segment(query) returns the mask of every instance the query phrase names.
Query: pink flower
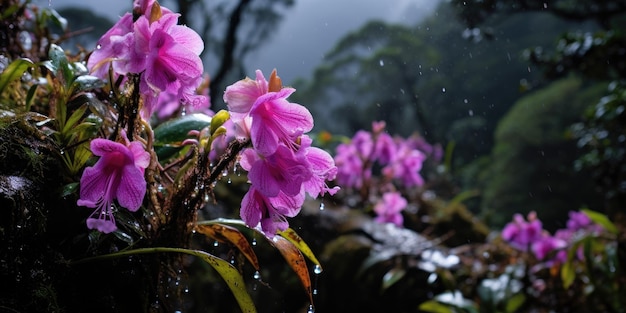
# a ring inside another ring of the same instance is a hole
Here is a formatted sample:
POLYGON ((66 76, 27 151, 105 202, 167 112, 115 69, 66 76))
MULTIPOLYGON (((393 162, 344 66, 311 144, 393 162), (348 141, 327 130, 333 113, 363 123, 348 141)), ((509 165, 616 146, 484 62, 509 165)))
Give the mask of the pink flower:
POLYGON ((179 15, 161 7, 156 1, 149 0, 135 3, 135 10, 140 16, 133 23, 133 16, 129 13, 125 14, 119 22, 100 39, 97 49, 91 54, 88 64, 93 74, 107 79, 109 65, 112 61, 114 73, 118 75, 135 74, 141 74, 140 92, 144 97, 143 117, 150 117, 157 104, 159 93, 166 91, 176 95, 179 101, 186 105, 191 104, 197 107, 207 106, 209 97, 196 94, 196 89, 202 81, 203 67, 202 62, 199 56, 204 47, 204 43, 198 34, 186 26, 177 25, 179 15))
POLYGON ((304 201, 304 194, 301 193, 295 196, 288 196, 281 192, 275 197, 268 197, 261 193, 252 185, 244 197, 241 206, 240 215, 245 224, 254 227, 260 224, 262 231, 269 236, 275 235, 278 230, 284 230, 288 228, 288 223, 285 217, 293 217, 298 214, 304 201))
POLYGON ((528 251, 531 244, 542 239, 542 225, 541 221, 537 219, 535 211, 528 214, 528 220, 527 222, 521 214, 514 214, 514 220, 506 225, 502 231, 502 238, 508 242, 514 247, 523 251, 528 251))
POLYGON ((406 187, 422 186, 424 184, 424 180, 419 173, 426 158, 426 156, 420 151, 412 148, 404 142, 399 142, 394 157, 387 166, 383 167, 383 172, 387 177, 399 179, 406 187))
POLYGON ((113 215, 112 203, 116 198, 119 205, 133 212, 138 210, 142 203, 146 190, 146 182, 144 176, 144 169, 149 165, 150 157, 139 142, 133 142, 127 145, 112 141, 98 138, 91 141, 91 149, 94 155, 101 157, 93 167, 88 167, 84 170, 80 183, 80 199, 76 202, 80 206, 84 206, 96 209, 87 220, 87 228, 96 229, 105 233, 109 233, 117 229, 113 215))
MULTIPOLYGON (((255 82, 248 78, 227 87, 224 96, 224 100, 227 104, 234 123, 241 129, 249 130, 249 136, 255 149, 262 155, 272 155, 281 143, 292 147, 296 139, 302 134, 310 131, 313 127, 313 119, 309 111, 301 105, 287 101, 286 98, 294 92, 294 88, 280 88, 275 91, 269 89, 270 82, 266 81, 261 71, 257 69, 255 82)), ((276 77, 275 71, 271 77, 276 77)))
POLYGON ((333 195, 341 188, 336 186, 330 189, 325 182, 334 180, 337 174, 337 168, 332 157, 328 152, 316 147, 311 147, 312 141, 308 136, 304 135, 301 138, 301 142, 299 152, 304 153, 307 164, 307 168, 311 174, 309 179, 305 181, 303 185, 304 191, 314 198, 315 198, 326 193, 333 195))
POLYGON ((276 197, 281 191, 287 195, 293 196, 301 192, 303 182, 309 179, 311 174, 308 168, 304 156, 300 154, 296 154, 285 146, 279 146, 274 154, 267 157, 262 157, 253 149, 247 149, 243 151, 240 163, 243 169, 249 171, 248 178, 253 186, 264 195, 270 197, 276 197))
POLYGON ((531 250, 535 256, 539 260, 543 260, 551 252, 565 248, 568 245, 565 241, 559 238, 551 236, 548 234, 544 233, 542 237, 538 240, 531 244, 531 250))
POLYGON ((388 192, 383 195, 382 200, 377 202, 375 206, 374 205, 374 210, 377 215, 375 220, 380 223, 392 223, 400 227, 403 225, 403 217, 401 211, 405 209, 407 205, 407 200, 398 192, 388 192))

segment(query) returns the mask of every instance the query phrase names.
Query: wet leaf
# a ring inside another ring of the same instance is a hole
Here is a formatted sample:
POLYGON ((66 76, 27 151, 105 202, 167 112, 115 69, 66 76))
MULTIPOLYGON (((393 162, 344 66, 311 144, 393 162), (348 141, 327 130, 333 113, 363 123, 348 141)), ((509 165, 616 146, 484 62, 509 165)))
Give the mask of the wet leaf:
POLYGON ((511 313, 515 312, 519 312, 518 311, 524 303, 526 299, 525 295, 522 293, 517 293, 517 294, 513 296, 507 301, 505 311, 511 313))
POLYGON ((581 211, 587 215, 593 222, 600 225, 605 229, 610 232, 614 234, 617 234, 617 229, 615 225, 611 222, 607 216, 598 212, 587 209, 582 209, 581 211))
POLYGON ((192 138, 188 133, 193 130, 199 131, 211 125, 212 118, 204 114, 195 113, 197 114, 189 114, 173 120, 170 120, 160 125, 154 129, 154 135, 155 139, 154 146, 159 160, 165 160, 172 157, 181 150, 180 144, 186 139, 192 138))
POLYGON ((272 246, 278 249, 281 254, 299 278, 309 298, 310 303, 313 304, 313 298, 312 287, 307 264, 303 255, 296 246, 286 239, 280 236, 275 236, 271 238, 266 237, 272 246))
POLYGON ((104 82, 99 78, 94 76, 88 75, 82 75, 74 80, 72 84, 72 88, 73 92, 77 92, 89 90, 97 88, 104 86, 104 82))
POLYGON ((5 88, 12 82, 16 80, 21 78, 22 76, 33 64, 30 60, 26 59, 17 59, 8 65, 0 75, 0 94, 2 94, 5 88))
POLYGON ((69 89, 68 83, 74 80, 74 74, 71 66, 63 49, 59 45, 52 44, 50 47, 49 53, 48 55, 50 59, 52 67, 48 66, 56 75, 61 74, 63 77, 56 77, 62 79, 65 84, 66 90, 69 89))
POLYGON ((444 304, 438 302, 434 300, 430 300, 421 304, 418 308, 422 311, 432 313, 453 313, 454 311, 448 306, 444 304))
POLYGON ((257 271, 260 269, 259 263, 256 255, 252 247, 245 236, 237 229, 233 227, 218 223, 211 222, 209 223, 199 223, 195 229, 197 232, 221 242, 227 242, 233 245, 241 252, 257 271))
POLYGON ((382 287, 381 287, 383 291, 387 289, 396 283, 404 277, 406 273, 406 270, 402 268, 398 267, 394 267, 383 276, 382 285, 382 287))
POLYGON ((316 265, 321 266, 320 262, 317 259, 312 251, 303 239, 293 230, 293 229, 289 228, 284 231, 279 231, 278 234, 279 235, 286 239, 293 244, 310 260, 316 265))
POLYGON ((83 117, 85 113, 88 108, 87 105, 83 105, 74 111, 72 115, 68 118, 66 122, 63 126, 62 133, 66 134, 71 130, 72 130, 77 122, 83 117))
POLYGON ((238 303, 241 310, 245 313, 257 313, 256 308, 246 288, 243 278, 236 268, 226 261, 204 251, 178 248, 157 247, 153 248, 144 248, 127 250, 110 254, 87 258, 72 262, 72 264, 78 264, 113 258, 117 258, 132 255, 160 253, 182 253, 198 257, 213 267, 227 284, 233 295, 238 303))
POLYGON ((567 289, 572 285, 576 276, 575 270, 572 259, 568 259, 567 262, 564 263, 561 268, 561 278, 563 282, 563 286, 566 290, 567 289))

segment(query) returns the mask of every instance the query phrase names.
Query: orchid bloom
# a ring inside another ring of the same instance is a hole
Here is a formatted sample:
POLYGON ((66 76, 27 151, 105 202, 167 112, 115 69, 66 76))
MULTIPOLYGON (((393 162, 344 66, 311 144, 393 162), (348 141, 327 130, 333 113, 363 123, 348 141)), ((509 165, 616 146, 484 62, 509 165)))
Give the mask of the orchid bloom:
POLYGON ((249 136, 255 149, 261 154, 266 156, 274 153, 280 144, 293 146, 296 139, 302 134, 310 131, 313 127, 313 119, 309 111, 301 105, 287 101, 286 98, 294 92, 294 88, 282 88, 280 81, 274 70, 268 83, 261 71, 257 70, 255 82, 248 78, 227 87, 224 96, 224 100, 227 104, 234 123, 240 128, 249 129, 249 136))
POLYGON ((287 97, 296 90, 292 88, 284 88, 274 69, 268 82, 261 71, 257 69, 255 81, 247 77, 226 88, 224 99, 228 106, 231 120, 236 129, 235 137, 251 138, 252 147, 244 150, 239 161, 242 168, 249 172, 248 176, 251 186, 242 201, 240 213, 242 220, 250 227, 260 226, 262 231, 267 235, 273 236, 279 230, 284 230, 289 226, 286 217, 292 217, 299 213, 307 193, 313 197, 336 193, 339 187, 329 188, 324 181, 335 178, 337 169, 331 156, 323 150, 311 146, 311 140, 305 133, 313 128, 313 120, 311 114, 305 107, 288 101, 287 97))
POLYGON ((527 251, 533 243, 538 241, 543 237, 542 223, 537 217, 535 212, 531 212, 527 215, 528 220, 525 220, 521 214, 515 214, 513 221, 507 224, 502 231, 502 238, 514 247, 523 251, 527 251))
POLYGON ((396 225, 400 227, 403 225, 403 217, 401 211, 406 208, 408 203, 406 199, 398 192, 388 192, 383 195, 381 200, 374 205, 374 210, 377 215, 375 220, 380 223, 391 223, 396 225))
POLYGON ((140 16, 133 22, 133 14, 127 13, 98 41, 98 48, 93 52, 88 61, 88 66, 94 75, 106 78, 110 64, 113 64, 113 71, 116 75, 141 74, 140 86, 139 90, 144 97, 144 104, 141 117, 148 119, 153 112, 159 100, 159 95, 162 91, 174 94, 181 103, 198 107, 207 107, 209 97, 196 94, 196 89, 202 82, 203 66, 199 55, 204 48, 204 44, 200 36, 188 27, 176 24, 180 15, 160 6, 156 1, 147 0, 135 3, 135 10, 140 16))
POLYGON ((76 202, 80 206, 84 206, 96 209, 87 220, 87 228, 96 229, 104 233, 110 233, 117 229, 112 208, 113 202, 116 198, 119 205, 133 212, 138 210, 142 203, 146 190, 146 183, 143 172, 150 162, 150 156, 139 142, 132 142, 127 145, 105 139, 98 138, 91 141, 90 145, 92 153, 100 158, 93 167, 88 167, 84 170, 80 183, 80 199, 76 202))

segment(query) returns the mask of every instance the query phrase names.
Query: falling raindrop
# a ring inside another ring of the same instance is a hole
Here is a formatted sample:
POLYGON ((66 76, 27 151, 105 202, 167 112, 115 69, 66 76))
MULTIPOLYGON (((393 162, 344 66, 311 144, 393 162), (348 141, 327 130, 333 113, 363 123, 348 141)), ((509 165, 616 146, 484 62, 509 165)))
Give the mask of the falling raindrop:
POLYGON ((218 247, 219 246, 219 242, 217 241, 216 240, 213 244, 214 247, 218 247))
POLYGON ((322 273, 323 270, 320 265, 316 264, 314 267, 314 270, 313 270, 315 274, 319 274, 318 275, 322 273))
POLYGON ((323 211, 325 208, 325 204, 322 202, 321 201, 319 208, 320 211, 323 211))
POLYGON ((252 238, 252 243, 251 241, 252 246, 256 246, 257 245, 257 241, 256 238, 252 238))
POLYGON ((471 110, 468 110, 468 112, 469 116, 473 116, 474 114, 473 110, 469 109, 471 110))
POLYGON ((381 58, 379 61, 379 64, 381 67, 384 66, 384 62, 381 58))
POLYGON ((308 311, 306 312, 309 313, 314 313, 315 311, 314 306, 311 304, 309 307, 308 311))
POLYGON ((444 88, 446 87, 442 88, 442 92, 445 93, 446 92, 446 88, 444 88))
POLYGON ((253 276, 254 279, 258 280, 262 277, 261 276, 259 271, 255 271, 254 275, 253 276))

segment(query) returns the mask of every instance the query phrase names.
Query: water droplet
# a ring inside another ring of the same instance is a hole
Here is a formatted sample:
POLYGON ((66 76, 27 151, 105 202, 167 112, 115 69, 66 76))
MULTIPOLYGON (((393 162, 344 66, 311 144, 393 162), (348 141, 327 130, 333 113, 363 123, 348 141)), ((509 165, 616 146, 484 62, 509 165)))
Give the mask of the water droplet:
POLYGON ((217 241, 216 240, 213 244, 214 247, 218 247, 219 246, 219 242, 217 241))
POLYGON ((313 289, 312 293, 314 294, 312 295, 317 295, 318 294, 318 290, 317 289, 313 289))
POLYGON ((315 274, 319 274, 318 275, 322 273, 323 270, 321 266, 317 264, 314 266, 314 270, 313 270, 315 274))
POLYGON ((311 304, 309 307, 308 311, 306 312, 309 313, 314 313, 315 311, 314 306, 311 304))
POLYGON ((325 208, 325 204, 322 202, 321 201, 319 208, 320 211, 323 211, 325 208))
POLYGON ((254 279, 259 280, 261 277, 260 273, 258 272, 260 271, 255 271, 254 275, 253 276, 254 279))
POLYGON ((225 177, 228 175, 228 170, 226 169, 222 172, 222 176, 225 177))
POLYGON ((102 45, 101 44, 97 44, 96 49, 102 49, 102 45))
POLYGON ((473 116, 474 114, 473 110, 468 110, 468 114, 469 116, 473 116))
POLYGON ((257 245, 257 241, 256 238, 253 238, 252 241, 252 246, 256 246, 257 245))
POLYGON ((442 88, 442 92, 445 93, 446 92, 446 88, 444 88, 446 87, 442 88))
POLYGON ((381 67, 384 66, 384 62, 381 58, 379 61, 379 64, 381 67))

